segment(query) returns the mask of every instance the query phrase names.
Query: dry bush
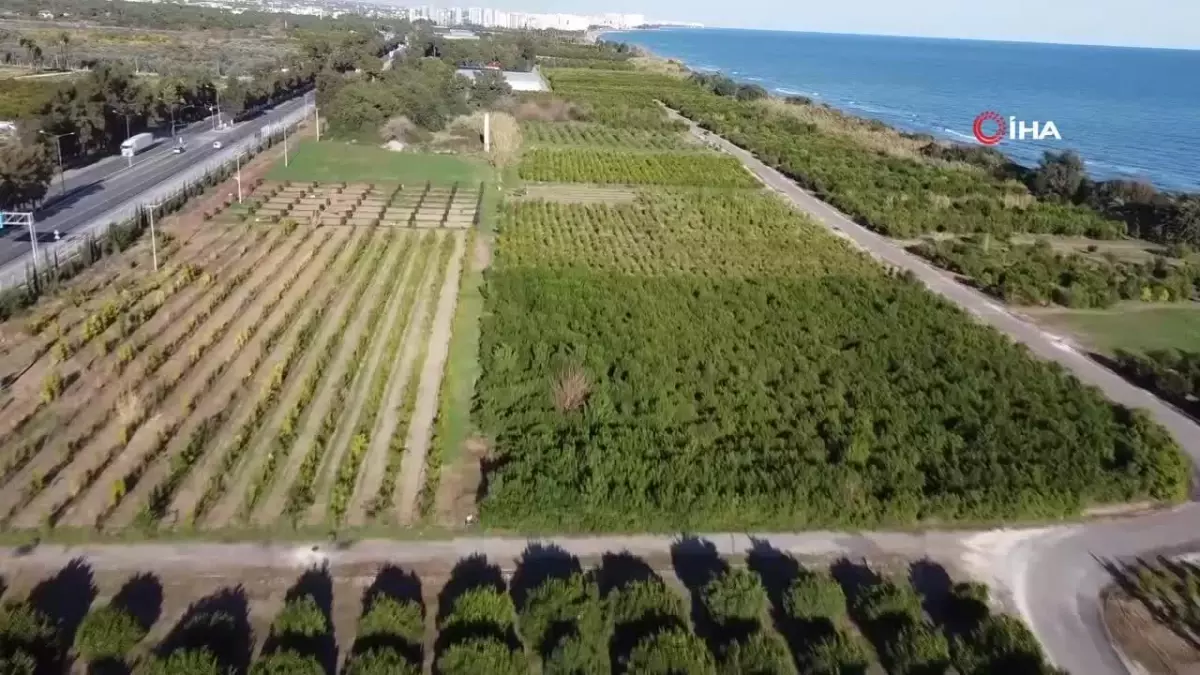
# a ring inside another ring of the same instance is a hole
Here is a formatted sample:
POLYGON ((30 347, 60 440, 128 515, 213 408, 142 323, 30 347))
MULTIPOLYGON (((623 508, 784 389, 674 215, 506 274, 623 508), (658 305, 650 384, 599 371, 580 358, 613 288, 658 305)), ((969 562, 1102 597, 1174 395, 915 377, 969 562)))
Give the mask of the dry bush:
POLYGON ((141 397, 134 391, 130 390, 124 392, 119 396, 115 406, 118 420, 122 427, 127 429, 137 425, 143 418, 145 411, 141 397))
POLYGON ((489 161, 496 167, 506 167, 516 163, 519 159, 522 140, 520 125, 514 117, 506 113, 491 113, 489 161))
POLYGON ((416 142, 415 133, 418 128, 413 122, 406 117, 401 115, 392 118, 387 121, 380 130, 380 134, 384 141, 388 141, 395 140, 405 144, 416 142))
POLYGON ((519 121, 539 121, 548 122, 580 120, 586 117, 586 110, 577 104, 556 98, 542 98, 516 103, 506 111, 519 121))
POLYGON ((557 410, 561 412, 568 412, 576 410, 584 404, 590 391, 590 384, 586 372, 580 367, 576 365, 571 365, 560 370, 552 385, 554 403, 557 410))

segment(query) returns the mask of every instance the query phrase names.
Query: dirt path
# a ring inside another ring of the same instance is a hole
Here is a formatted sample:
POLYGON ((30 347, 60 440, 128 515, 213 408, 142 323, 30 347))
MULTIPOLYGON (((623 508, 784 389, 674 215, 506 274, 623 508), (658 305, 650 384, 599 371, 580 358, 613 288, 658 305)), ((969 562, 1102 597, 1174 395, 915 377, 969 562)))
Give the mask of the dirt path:
MULTIPOLYGON (((131 393, 124 401, 132 413, 144 418, 154 406, 149 405, 149 377, 163 367, 173 352, 168 347, 179 344, 188 334, 187 325, 164 313, 158 318, 167 325, 155 323, 145 327, 148 331, 157 328, 162 332, 151 336, 149 344, 127 365, 108 391, 91 400, 91 404, 54 435, 54 451, 42 452, 21 469, 10 482, 10 487, 0 491, 0 513, 6 518, 25 495, 37 491, 37 498, 25 508, 42 513, 54 509, 44 503, 63 498, 62 492, 73 494, 87 481, 86 477, 105 456, 96 453, 96 448, 114 448, 120 445, 121 430, 125 423, 120 414, 114 419, 110 414, 127 391, 131 393), (13 488, 17 485, 27 486, 22 494, 13 488), (97 420, 104 420, 103 426, 97 429, 97 420), (47 486, 38 485, 52 479, 53 483, 47 486), (69 460, 65 466, 55 466, 69 460)), ((232 272, 251 269, 265 253, 240 257, 232 272)), ((203 297, 208 297, 212 289, 206 289, 203 297)))
MULTIPOLYGON (((320 391, 309 410, 297 436, 297 440, 290 452, 289 462, 281 479, 276 482, 267 499, 258 506, 251 520, 257 525, 270 525, 280 518, 289 500, 293 484, 299 477, 314 443, 345 372, 351 367, 350 358, 361 335, 366 328, 371 310, 379 303, 389 275, 400 256, 412 243, 412 235, 402 234, 388 240, 384 268, 372 277, 369 285, 362 293, 353 319, 340 339, 336 356, 322 380, 320 391)), ((325 462, 326 457, 318 459, 318 467, 325 462)))
MULTIPOLYGON (((275 471, 266 464, 276 465, 282 459, 290 468, 292 455, 286 452, 292 448, 275 448, 278 435, 288 415, 301 399, 306 379, 320 357, 334 347, 331 343, 339 324, 353 301, 372 279, 367 275, 370 271, 367 265, 357 265, 353 278, 339 288, 340 294, 333 303, 334 307, 315 339, 311 351, 297 367, 297 372, 303 374, 302 378, 288 386, 280 398, 280 403, 271 419, 252 443, 247 464, 236 473, 235 482, 213 508, 204 516, 202 523, 205 528, 218 528, 228 526, 250 500, 251 481, 258 480, 263 471, 275 471), (283 457, 274 456, 278 452, 283 457)), ((384 231, 375 231, 367 235, 366 246, 380 246, 386 242, 384 231)), ((268 491, 273 487, 273 482, 263 486, 268 491)))
MULTIPOLYGON (((93 459, 88 470, 102 472, 84 499, 68 504, 61 523, 79 526, 93 524, 111 502, 111 492, 118 481, 125 481, 125 491, 132 488, 128 481, 133 470, 142 464, 143 457, 167 441, 159 435, 169 431, 180 414, 189 411, 194 397, 208 387, 207 377, 226 365, 224 346, 233 340, 247 321, 245 308, 254 303, 288 260, 293 259, 298 248, 303 245, 305 238, 301 233, 288 238, 262 261, 246 281, 238 285, 231 295, 199 325, 197 329, 159 370, 150 386, 167 385, 172 391, 156 407, 159 413, 155 414, 133 434, 128 443, 120 443, 119 429, 114 429, 117 438, 104 437, 92 448, 85 448, 80 457, 93 459)), ((78 461, 72 468, 84 464, 78 461)))
POLYGON ((415 277, 422 262, 418 259, 424 251, 427 233, 420 233, 410 245, 402 263, 402 272, 384 292, 389 296, 384 316, 371 340, 365 361, 356 378, 344 413, 335 433, 326 464, 316 491, 316 497, 308 512, 308 523, 312 525, 319 524, 325 520, 332 496, 331 491, 341 468, 344 455, 354 436, 367 403, 373 379, 381 367, 385 367, 389 376, 393 363, 382 364, 390 332, 400 319, 400 311, 404 304, 405 297, 410 291, 409 284, 421 284, 421 279, 415 277))
POLYGON ((52 370, 57 371, 68 383, 64 393, 71 393, 80 377, 101 355, 96 346, 100 341, 117 337, 124 318, 150 309, 154 304, 166 301, 175 289, 174 274, 186 263, 202 265, 204 246, 230 245, 232 239, 226 237, 227 231, 213 231, 202 238, 197 247, 187 252, 178 263, 163 267, 159 273, 149 271, 138 277, 129 276, 103 293, 88 298, 65 312, 73 317, 68 321, 56 321, 44 327, 37 336, 26 335, 20 352, 3 358, 4 365, 13 367, 5 377, 12 380, 7 392, 9 400, 5 406, 3 419, 0 423, 0 443, 7 443, 13 436, 34 423, 47 407, 41 398, 41 388, 45 377, 52 370), (88 339, 83 333, 85 323, 107 306, 120 306, 119 312, 112 323, 102 332, 88 339), (55 352, 55 347, 69 343, 74 349, 64 361, 55 352))
MULTIPOLYGON (((243 385, 237 399, 229 401, 228 406, 240 414, 230 420, 212 442, 215 451, 206 453, 199 464, 187 476, 177 492, 169 510, 179 523, 191 522, 196 508, 210 486, 210 481, 232 449, 235 439, 256 412, 259 397, 267 390, 278 369, 283 368, 307 323, 313 315, 327 304, 335 289, 334 269, 343 270, 350 262, 361 234, 348 228, 336 228, 320 255, 304 268, 295 286, 269 321, 261 330, 272 330, 284 322, 285 332, 271 352, 256 368, 252 380, 243 385)), ((289 380, 298 380, 304 375, 293 370, 287 374, 289 380)), ((310 342, 304 349, 312 348, 310 342)))
MULTIPOLYGON (((22 445, 41 445, 47 434, 61 435, 63 425, 78 422, 78 411, 93 411, 98 405, 96 390, 113 383, 120 376, 119 349, 128 346, 138 354, 150 343, 205 290, 197 280, 177 286, 173 280, 167 282, 129 307, 93 342, 113 341, 113 349, 102 355, 96 346, 81 347, 65 361, 57 364, 49 352, 30 365, 18 382, 18 386, 38 393, 27 395, 5 410, 5 419, 13 424, 8 430, 11 436, 0 443, 12 448, 22 445), (51 368, 70 383, 59 397, 48 405, 43 401, 40 394, 41 383, 51 368), (134 313, 149 315, 137 325, 128 337, 121 338, 123 317, 134 313)), ((243 239, 235 233, 213 233, 218 236, 208 243, 224 251, 243 239)), ((215 272, 198 259, 190 261, 201 274, 215 272)), ((220 261, 225 265, 236 263, 235 259, 220 261)))
POLYGON ((357 369, 331 442, 319 468, 313 502, 308 509, 307 522, 316 525, 323 521, 329 508, 332 489, 341 465, 342 459, 351 441, 366 403, 373 375, 379 367, 389 328, 396 320, 404 290, 412 275, 424 234, 411 236, 402 257, 391 264, 389 270, 384 276, 384 285, 381 291, 384 310, 380 320, 367 327, 371 334, 361 361, 350 367, 357 369))
POLYGON ((424 337, 422 328, 425 324, 431 302, 430 296, 437 271, 434 265, 430 265, 421 284, 417 301, 408 324, 402 347, 399 351, 392 367, 393 374, 385 400, 385 406, 372 433, 370 447, 359 473, 357 483, 346 518, 348 524, 354 526, 365 524, 367 507, 379 491, 386 470, 389 457, 388 451, 394 435, 404 432, 398 428, 405 399, 409 392, 408 383, 424 337))
POLYGON ((423 482, 425 458, 430 444, 432 428, 437 409, 438 396, 447 356, 465 249, 465 233, 455 232, 455 248, 437 302, 430 338, 428 355, 422 369, 415 407, 406 446, 409 450, 403 458, 400 475, 396 486, 397 496, 395 505, 398 522, 409 525, 415 520, 417 499, 423 482))
MULTIPOLYGON (((174 431, 165 451, 153 459, 138 481, 107 519, 102 517, 106 529, 118 531, 132 524, 139 511, 148 504, 152 493, 170 498, 182 477, 177 471, 195 472, 197 462, 205 462, 212 453, 213 441, 235 413, 244 406, 243 397, 263 361, 268 336, 287 319, 289 309, 304 301, 333 249, 332 242, 334 232, 326 228, 311 231, 303 246, 274 277, 255 302, 242 313, 245 322, 229 335, 217 350, 225 364, 220 370, 221 375, 174 431), (183 469, 178 468, 179 456, 186 452, 191 459, 183 469), (240 335, 250 335, 242 346, 238 346, 240 335), (197 436, 199 445, 193 445, 197 436), (211 430, 200 434, 201 429, 211 430)), ((173 522, 178 514, 161 514, 173 522)), ((169 502, 161 505, 164 513, 169 502)))

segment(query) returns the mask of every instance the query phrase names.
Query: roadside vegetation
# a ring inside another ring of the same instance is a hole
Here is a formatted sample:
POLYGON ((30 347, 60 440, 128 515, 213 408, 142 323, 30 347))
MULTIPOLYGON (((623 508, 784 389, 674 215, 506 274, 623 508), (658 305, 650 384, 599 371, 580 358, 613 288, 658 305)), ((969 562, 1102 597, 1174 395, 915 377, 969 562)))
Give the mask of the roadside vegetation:
POLYGON ((345 672, 357 675, 416 675, 428 658, 439 673, 469 675, 658 673, 725 674, 868 673, 884 665, 889 673, 1063 675, 1048 665, 1034 636, 1019 620, 992 611, 987 588, 978 584, 918 585, 921 570, 942 569, 929 561, 883 570, 844 560, 829 566, 806 566, 771 548, 752 550, 745 565, 726 561, 701 549, 673 552, 671 569, 656 573, 647 562, 627 553, 610 553, 586 563, 558 549, 533 547, 515 562, 515 573, 507 580, 496 564, 479 555, 461 558, 449 573, 428 577, 390 565, 359 568, 358 575, 375 575, 360 599, 339 597, 349 590, 338 568, 312 568, 269 589, 208 587, 211 592, 169 587, 153 573, 124 578, 102 571, 96 578, 82 561, 27 590, 10 590, 0 614, 0 660, 10 673, 61 672, 74 661, 91 672, 214 673, 233 671, 268 674, 345 672), (79 581, 73 601, 50 600, 49 593, 79 581), (249 619, 265 609, 273 619, 255 636, 249 619), (182 615, 163 611, 169 603, 188 604, 182 615), (349 606, 359 607, 356 620, 344 621, 349 606), (344 618, 334 636, 335 610, 344 618))

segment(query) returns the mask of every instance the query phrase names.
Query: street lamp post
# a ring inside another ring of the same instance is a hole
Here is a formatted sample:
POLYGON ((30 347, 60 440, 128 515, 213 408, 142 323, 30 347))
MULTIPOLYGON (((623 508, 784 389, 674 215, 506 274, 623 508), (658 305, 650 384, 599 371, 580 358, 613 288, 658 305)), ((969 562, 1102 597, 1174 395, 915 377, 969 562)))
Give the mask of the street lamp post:
POLYGON ((65 171, 63 163, 61 148, 61 138, 75 134, 75 132, 69 132, 61 134, 49 134, 42 130, 38 130, 40 134, 54 137, 55 142, 60 173, 60 185, 61 193, 65 195, 65 171))
POLYGON ((154 214, 156 209, 162 205, 162 203, 158 203, 149 205, 149 226, 151 238, 153 267, 154 271, 158 272, 158 264, 156 242, 156 237, 154 225, 154 214))
POLYGON ((235 156, 237 189, 238 203, 241 204, 243 200, 242 180, 240 170, 240 158, 246 153, 240 152, 235 156))

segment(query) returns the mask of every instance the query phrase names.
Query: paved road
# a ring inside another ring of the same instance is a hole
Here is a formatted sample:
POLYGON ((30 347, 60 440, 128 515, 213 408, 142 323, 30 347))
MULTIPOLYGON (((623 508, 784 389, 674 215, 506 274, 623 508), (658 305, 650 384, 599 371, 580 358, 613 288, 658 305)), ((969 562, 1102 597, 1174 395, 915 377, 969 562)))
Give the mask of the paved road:
MULTIPOLYGON (((62 237, 100 227, 133 213, 137 205, 153 203, 154 199, 146 197, 153 192, 165 195, 172 190, 157 189, 165 185, 175 189, 203 174, 204 170, 229 159, 255 141, 260 131, 285 120, 294 121, 305 112, 304 96, 283 103, 259 117, 219 130, 213 130, 210 123, 197 123, 182 132, 187 144, 187 151, 177 155, 172 153, 170 138, 134 157, 134 166, 129 167, 125 158, 108 158, 90 167, 67 173, 65 196, 56 180, 50 189, 50 198, 35 216, 39 242, 48 245, 54 241, 53 232, 58 231, 62 237), (223 147, 219 150, 212 147, 212 142, 220 140, 223 147)), ((0 280, 22 274, 31 249, 28 232, 11 226, 0 231, 0 280)))
MULTIPOLYGON (((1111 580, 1102 563, 1143 556, 1200 549, 1200 505, 1190 504, 1173 511, 1146 517, 1047 530, 992 559, 998 585, 1011 591, 1013 600, 1038 635, 1054 662, 1077 675, 1122 675, 1127 672, 1110 644, 1100 619, 1099 592, 1111 580)), ((1082 381, 1099 388, 1110 400, 1148 411, 1173 434, 1195 465, 1200 467, 1200 426, 1164 402, 1094 362, 1062 339, 1011 313, 984 294, 967 287, 885 237, 872 232, 804 190, 742 148, 692 125, 692 134, 713 142, 737 158, 767 185, 822 224, 876 258, 896 268, 910 271, 931 289, 1027 347, 1039 356, 1067 367, 1082 381)))

